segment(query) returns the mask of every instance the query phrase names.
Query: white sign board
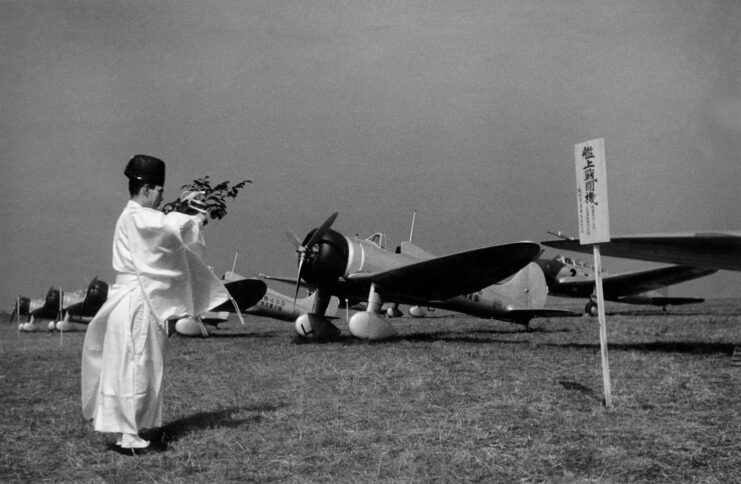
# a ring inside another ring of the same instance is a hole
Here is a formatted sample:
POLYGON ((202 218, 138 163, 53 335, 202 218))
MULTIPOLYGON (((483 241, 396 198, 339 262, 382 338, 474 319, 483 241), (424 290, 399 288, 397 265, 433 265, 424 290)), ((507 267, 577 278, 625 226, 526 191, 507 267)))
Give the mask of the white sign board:
POLYGON ((579 236, 582 245, 606 242, 610 241, 608 203, 605 161, 604 138, 600 138, 575 145, 575 161, 578 208, 579 236))

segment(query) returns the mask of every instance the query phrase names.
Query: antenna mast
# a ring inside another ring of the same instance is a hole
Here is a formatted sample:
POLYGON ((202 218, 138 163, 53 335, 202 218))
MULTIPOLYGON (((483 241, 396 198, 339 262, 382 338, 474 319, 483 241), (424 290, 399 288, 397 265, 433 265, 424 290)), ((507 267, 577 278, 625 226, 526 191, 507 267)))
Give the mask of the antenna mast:
POLYGON ((232 270, 231 272, 234 273, 235 271, 237 260, 238 255, 238 251, 236 251, 233 263, 232 270))
POLYGON ((412 222, 409 239, 410 244, 412 241, 414 229, 415 222, 416 216, 417 211, 415 210, 414 209, 412 222))

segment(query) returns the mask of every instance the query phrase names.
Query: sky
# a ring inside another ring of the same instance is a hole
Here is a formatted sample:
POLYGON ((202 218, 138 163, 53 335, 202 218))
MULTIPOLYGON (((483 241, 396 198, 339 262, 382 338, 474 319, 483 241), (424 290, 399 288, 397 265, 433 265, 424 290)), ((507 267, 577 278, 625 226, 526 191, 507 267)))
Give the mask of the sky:
MULTIPOLYGON (((741 230, 740 194, 741 164, 741 3, 734 0, 512 1, 143 1, 51 1, 1 0, 0 5, 0 178, 2 231, 0 306, 11 307, 17 294, 41 298, 52 285, 68 290, 85 288, 94 275, 112 283, 111 246, 114 223, 129 197, 123 170, 128 159, 137 152, 157 156, 167 162, 166 201, 176 198, 182 185, 206 175, 216 182, 253 180, 228 206, 227 216, 206 226, 207 261, 218 274, 233 268, 243 274, 296 275, 296 255, 284 232, 289 229, 301 237, 338 210, 334 228, 349 235, 386 232, 390 248, 409 238, 413 211, 417 211, 413 242, 439 255, 501 243, 549 240, 548 229, 578 234, 573 145, 596 138, 605 138, 611 234, 741 230)), ((741 273, 726 271, 672 288, 671 295, 740 296, 741 273)), ((603 265, 610 273, 659 265, 604 257, 603 265)))

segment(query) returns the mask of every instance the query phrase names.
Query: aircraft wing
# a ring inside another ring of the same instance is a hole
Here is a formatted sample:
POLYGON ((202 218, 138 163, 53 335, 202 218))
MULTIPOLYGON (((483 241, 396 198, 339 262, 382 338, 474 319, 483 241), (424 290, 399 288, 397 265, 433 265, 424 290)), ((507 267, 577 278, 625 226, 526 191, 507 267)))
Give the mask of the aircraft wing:
MULTIPOLYGON (((685 266, 672 266, 655 269, 621 274, 603 276, 602 281, 605 298, 612 299, 645 292, 688 281, 715 273, 718 269, 713 269, 685 266)), ((576 297, 590 297, 594 290, 594 281, 588 280, 566 280, 562 279, 551 289, 553 294, 561 294, 576 297)))
MULTIPOLYGON (((609 242, 599 244, 601 254, 605 256, 624 258, 727 270, 741 271, 741 232, 712 233, 666 234, 637 235, 612 237, 609 242)), ((560 240, 542 241, 546 246, 558 249, 584 253, 591 253, 593 249, 590 245, 581 245, 578 240, 560 240)))
MULTIPOLYGON (((257 304, 267 291, 267 286, 263 280, 251 278, 226 282, 224 285, 227 289, 241 311, 257 304)), ((223 311, 234 312, 236 311, 234 307, 233 302, 229 300, 214 308, 211 308, 210 311, 215 312, 223 311)))
POLYGON ((443 300, 463 294, 470 293, 503 280, 512 275, 532 261, 542 252, 540 246, 533 242, 519 242, 472 250, 435 258, 380 272, 351 274, 346 278, 352 282, 374 283, 384 295, 384 299, 409 298, 420 300, 443 300))

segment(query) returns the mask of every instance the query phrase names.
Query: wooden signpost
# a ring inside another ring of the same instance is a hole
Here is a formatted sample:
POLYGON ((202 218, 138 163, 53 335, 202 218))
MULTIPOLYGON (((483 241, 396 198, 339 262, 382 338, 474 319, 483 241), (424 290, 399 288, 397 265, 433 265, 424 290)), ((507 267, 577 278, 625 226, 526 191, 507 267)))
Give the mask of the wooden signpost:
POLYGON ((580 245, 592 244, 593 248, 595 275, 595 282, 600 329, 600 342, 604 390, 605 398, 604 403, 606 408, 612 409, 612 401, 606 331, 606 327, 602 281, 602 267, 599 247, 599 243, 610 241, 608 202, 605 161, 604 138, 599 138, 575 145, 575 165, 577 193, 579 231, 580 245))

